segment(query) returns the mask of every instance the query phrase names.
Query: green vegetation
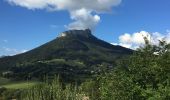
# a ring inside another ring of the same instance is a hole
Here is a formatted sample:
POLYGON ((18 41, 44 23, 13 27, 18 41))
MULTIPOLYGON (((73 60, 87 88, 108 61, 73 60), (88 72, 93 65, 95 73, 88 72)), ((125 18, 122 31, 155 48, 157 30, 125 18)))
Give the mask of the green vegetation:
POLYGON ((10 80, 6 78, 0 77, 0 86, 5 84, 10 83, 10 80))
POLYGON ((27 90, 23 93, 21 95, 22 100, 43 100, 41 99, 48 100, 82 100, 83 98, 87 98, 83 92, 81 94, 81 90, 80 90, 75 86, 70 85, 62 86, 62 84, 58 81, 60 80, 56 79, 51 83, 52 84, 46 83, 39 85, 27 90))
POLYGON ((26 89, 36 85, 40 83, 40 82, 26 81, 22 81, 24 82, 11 82, 7 84, 3 85, 0 85, 0 87, 3 87, 9 89, 26 89))
POLYGON ((0 99, 8 100, 12 99, 25 100, 89 100, 170 100, 170 44, 168 44, 164 41, 160 41, 159 45, 151 45, 147 39, 145 39, 146 45, 140 48, 131 55, 132 51, 128 49, 120 47, 119 46, 115 47, 96 38, 88 34, 90 36, 76 36, 72 35, 68 37, 61 37, 38 48, 24 54, 19 55, 12 57, 5 57, 0 60, 0 75, 8 79, 0 78, 0 99), (28 82, 21 82, 15 83, 10 80, 43 80, 45 76, 49 76, 46 78, 46 82, 42 83, 34 82, 26 83, 28 82), (53 77, 58 74, 60 78, 53 77), (7 65, 7 68, 3 66, 7 65))
POLYGON ((114 70, 110 73, 108 73, 101 77, 99 82, 102 100, 153 100, 169 100, 170 98, 170 44, 166 44, 166 42, 162 41, 161 41, 159 46, 152 45, 151 46, 147 40, 146 41, 146 46, 142 48, 141 48, 133 55, 128 59, 122 60, 114 70))
POLYGON ((118 65, 113 71, 101 74, 102 75, 98 76, 90 81, 84 82, 79 86, 71 85, 69 85, 65 87, 61 86, 58 81, 56 83, 56 81, 49 85, 45 85, 41 87, 41 86, 37 88, 33 88, 27 92, 26 93, 24 97, 28 99, 26 100, 31 100, 31 98, 36 98, 37 100, 41 98, 45 95, 46 100, 54 100, 56 99, 61 100, 65 99, 64 97, 68 98, 65 100, 82 100, 82 98, 77 99, 77 96, 81 95, 82 96, 83 95, 91 100, 169 100, 170 98, 170 66, 169 68, 170 62, 170 45, 165 43, 164 41, 160 42, 160 46, 150 45, 147 40, 146 41, 146 46, 142 48, 141 48, 135 53, 127 59, 120 61, 118 65), (38 95, 40 96, 35 96, 36 93, 40 94, 38 95))
POLYGON ((7 83, 3 83, 3 85, 0 85, 0 100, 9 100, 18 98, 19 99, 22 92, 24 92, 24 91, 33 87, 39 84, 42 84, 40 82, 30 81, 20 82, 8 81, 7 83))
POLYGON ((12 79, 19 80, 25 80, 34 78, 42 80, 43 76, 46 75, 53 76, 57 74, 58 75, 65 81, 68 82, 73 82, 77 81, 81 82, 91 77, 95 74, 94 72, 98 73, 102 70, 101 65, 104 63, 112 67, 116 66, 116 62, 123 57, 132 54, 133 51, 124 47, 111 45, 111 44, 101 40, 92 35, 90 31, 78 31, 74 30, 76 31, 66 32, 66 33, 70 34, 65 37, 59 37, 39 47, 25 53, 13 56, 6 57, 0 58, 0 74, 4 75, 5 72, 5 77, 12 79), (6 73, 9 72, 11 73, 6 73))
POLYGON ((21 96, 19 96, 22 91, 20 90, 11 89, 7 89, 3 87, 4 88, 0 88, 0 100, 9 100, 18 98, 21 96))

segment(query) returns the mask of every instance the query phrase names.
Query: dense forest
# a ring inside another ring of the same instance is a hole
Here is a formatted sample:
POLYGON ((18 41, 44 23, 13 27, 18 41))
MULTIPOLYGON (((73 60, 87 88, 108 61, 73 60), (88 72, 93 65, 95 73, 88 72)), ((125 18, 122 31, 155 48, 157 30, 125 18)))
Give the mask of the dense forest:
POLYGON ((145 46, 141 47, 135 51, 133 55, 129 56, 129 57, 117 62, 117 66, 109 72, 103 72, 84 82, 80 84, 73 83, 65 84, 61 82, 59 76, 52 81, 48 82, 48 77, 46 77, 46 81, 30 88, 25 90, 8 90, 5 88, 0 88, 0 96, 5 100, 17 98, 20 100, 170 100, 170 45, 164 41, 160 41, 158 46, 149 44, 149 41, 145 40, 146 44, 145 46))

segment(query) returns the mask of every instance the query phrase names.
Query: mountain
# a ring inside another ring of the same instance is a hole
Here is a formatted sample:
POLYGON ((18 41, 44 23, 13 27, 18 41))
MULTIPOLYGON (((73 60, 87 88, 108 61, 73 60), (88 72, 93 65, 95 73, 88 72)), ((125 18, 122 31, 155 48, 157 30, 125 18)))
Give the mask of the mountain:
POLYGON ((39 47, 22 54, 0 58, 0 72, 10 71, 14 73, 13 77, 16 78, 20 78, 24 79, 30 77, 42 78, 42 76, 47 74, 50 75, 58 74, 60 75, 67 80, 77 79, 76 80, 83 78, 81 77, 87 77, 95 73, 100 73, 102 70, 114 67, 117 60, 121 59, 123 57, 127 56, 133 52, 131 49, 123 48, 125 47, 111 45, 111 44, 97 38, 93 35, 89 29, 85 29, 87 30, 72 30, 61 33, 57 38, 39 47), (104 67, 107 66, 108 68, 104 67))

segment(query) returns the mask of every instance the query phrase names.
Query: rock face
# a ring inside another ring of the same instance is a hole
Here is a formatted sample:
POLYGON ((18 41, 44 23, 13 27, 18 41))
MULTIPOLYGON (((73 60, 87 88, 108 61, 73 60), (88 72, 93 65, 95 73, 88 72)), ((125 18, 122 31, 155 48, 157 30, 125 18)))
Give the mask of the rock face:
POLYGON ((87 30, 74 30, 66 31, 62 33, 61 33, 59 37, 73 36, 79 36, 84 37, 88 37, 92 36, 91 31, 90 29, 85 29, 87 30))

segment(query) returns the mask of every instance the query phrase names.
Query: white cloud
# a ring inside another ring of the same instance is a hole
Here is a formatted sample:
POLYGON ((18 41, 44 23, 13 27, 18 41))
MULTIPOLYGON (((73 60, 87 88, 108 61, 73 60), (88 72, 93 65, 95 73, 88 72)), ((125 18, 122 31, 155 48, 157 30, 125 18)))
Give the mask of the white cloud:
POLYGON ((167 34, 165 38, 165 39, 169 44, 170 42, 170 31, 168 30, 167 29, 167 34))
POLYGON ((71 19, 76 21, 72 22, 74 23, 71 23, 67 26, 65 26, 69 29, 80 29, 93 28, 98 24, 100 20, 100 16, 98 15, 94 15, 90 14, 93 12, 84 8, 81 9, 73 11, 72 10, 70 16, 71 14, 71 19))
POLYGON ((125 34, 119 37, 120 42, 123 43, 130 43, 131 41, 131 35, 127 33, 125 33, 125 34))
POLYGON ((113 45, 117 45, 118 46, 119 45, 127 48, 131 48, 132 45, 127 43, 110 43, 113 45))
POLYGON ((141 31, 141 32, 134 33, 132 36, 132 43, 134 43, 138 45, 143 44, 145 43, 144 38, 144 37, 148 37, 147 38, 150 42, 150 37, 151 37, 149 33, 145 31, 141 31))
POLYGON ((26 49, 22 50, 18 53, 24 53, 28 51, 29 50, 24 50, 26 49))
POLYGON ((159 44, 159 40, 166 40, 169 44, 170 42, 170 33, 168 30, 167 32, 163 34, 158 32, 154 32, 152 33, 145 31, 139 31, 141 32, 136 32, 131 34, 127 33, 123 34, 124 35, 119 36, 119 43, 117 43, 117 44, 127 48, 135 49, 141 47, 139 46, 143 46, 145 44, 144 37, 148 37, 147 38, 150 42, 151 43, 155 45, 158 45, 159 44))
POLYGON ((110 43, 113 45, 120 45, 117 43, 110 43))
POLYGON ((52 11, 67 10, 70 14, 71 19, 75 21, 65 26, 69 29, 80 29, 93 28, 100 22, 100 18, 99 14, 101 14, 109 11, 113 8, 112 7, 118 6, 121 2, 123 0, 5 0, 7 1, 11 4, 27 8, 32 10, 39 9, 44 9, 52 11))
POLYGON ((132 46, 132 44, 128 43, 130 44, 126 43, 119 43, 119 45, 120 45, 127 48, 131 48, 132 46))

